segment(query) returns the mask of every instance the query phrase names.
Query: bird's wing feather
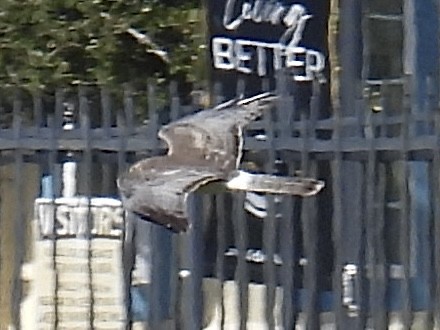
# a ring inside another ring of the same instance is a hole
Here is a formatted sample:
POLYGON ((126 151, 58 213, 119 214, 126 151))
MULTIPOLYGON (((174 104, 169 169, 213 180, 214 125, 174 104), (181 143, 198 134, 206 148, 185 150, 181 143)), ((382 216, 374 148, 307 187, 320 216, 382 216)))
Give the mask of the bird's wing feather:
POLYGON ((147 220, 163 226, 176 232, 186 231, 188 224, 188 220, 186 200, 188 194, 196 190, 200 187, 212 181, 220 180, 220 175, 208 169, 182 167, 178 168, 148 171, 141 167, 135 168, 118 179, 118 186, 121 193, 124 208, 139 215, 147 220))
POLYGON ((229 179, 226 183, 227 187, 232 190, 239 190, 277 194, 285 194, 306 197, 312 196, 318 193, 324 186, 324 182, 322 181, 310 178, 281 176, 260 173, 256 174, 243 171, 234 171, 230 173, 229 179))
POLYGON ((239 145, 241 142, 241 130, 250 122, 261 116, 262 112, 271 107, 275 98, 274 94, 264 93, 248 99, 226 103, 210 110, 206 110, 190 115, 163 127, 159 132, 159 137, 166 141, 169 147, 169 155, 187 162, 187 158, 190 157, 198 163, 202 161, 208 161, 213 167, 224 170, 230 170, 236 168, 237 159, 240 155, 239 145))

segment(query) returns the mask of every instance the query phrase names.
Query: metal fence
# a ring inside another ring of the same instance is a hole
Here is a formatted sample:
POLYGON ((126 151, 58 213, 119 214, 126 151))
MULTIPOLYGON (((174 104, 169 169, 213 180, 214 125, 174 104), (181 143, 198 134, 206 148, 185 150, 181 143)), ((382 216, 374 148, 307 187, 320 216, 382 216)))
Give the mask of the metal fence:
MULTIPOLYGON (((191 197, 189 208, 193 227, 187 234, 176 235, 128 216, 122 224, 115 183, 115 176, 136 160, 166 151, 156 134, 162 124, 196 110, 195 104, 182 105, 174 83, 167 94, 159 93, 151 84, 145 93, 126 88, 120 94, 98 89, 57 90, 53 95, 30 94, 17 90, 2 90, 0 142, 0 187, 1 327, 13 326, 33 329, 36 323, 43 328, 119 328, 148 324, 151 329, 196 329, 207 328, 292 329, 295 325, 313 329, 328 326, 343 329, 382 329, 393 323, 408 328, 412 323, 428 330, 438 323, 440 300, 440 207, 439 175, 440 163, 440 115, 434 97, 435 84, 430 79, 425 111, 411 112, 410 76, 401 81, 401 108, 395 109, 388 102, 393 85, 383 84, 373 100, 367 93, 358 98, 352 115, 325 105, 325 87, 317 83, 309 86, 310 102, 298 104, 289 78, 279 76, 276 89, 280 97, 276 110, 250 126, 246 133, 244 165, 256 170, 284 174, 310 176, 325 180, 327 186, 318 196, 302 200, 285 196, 260 196, 241 194, 197 194, 191 197), (36 279, 52 283, 49 288, 40 289, 29 284, 36 279), (29 313, 23 306, 31 295, 35 299, 29 313), (116 286, 120 287, 118 293, 106 294, 116 286), (52 293, 45 296, 40 293, 47 289, 52 293), (68 283, 78 283, 68 291, 68 283), (71 269, 65 280, 63 272, 71 269), (372 110, 372 103, 381 105, 372 110)), ((214 86, 213 101, 222 101, 220 86, 214 86)), ((238 93, 246 87, 238 83, 238 93)))

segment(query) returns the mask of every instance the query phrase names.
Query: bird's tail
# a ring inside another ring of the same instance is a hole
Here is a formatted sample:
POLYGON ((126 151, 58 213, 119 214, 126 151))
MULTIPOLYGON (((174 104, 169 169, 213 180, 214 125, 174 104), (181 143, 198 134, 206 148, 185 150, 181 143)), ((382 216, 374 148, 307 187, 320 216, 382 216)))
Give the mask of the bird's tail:
POLYGON ((264 174, 255 174, 242 171, 235 171, 229 178, 226 184, 227 187, 232 190, 238 190, 260 192, 275 194, 286 194, 306 197, 316 195, 324 186, 324 182, 322 181, 309 178, 280 176, 264 174))

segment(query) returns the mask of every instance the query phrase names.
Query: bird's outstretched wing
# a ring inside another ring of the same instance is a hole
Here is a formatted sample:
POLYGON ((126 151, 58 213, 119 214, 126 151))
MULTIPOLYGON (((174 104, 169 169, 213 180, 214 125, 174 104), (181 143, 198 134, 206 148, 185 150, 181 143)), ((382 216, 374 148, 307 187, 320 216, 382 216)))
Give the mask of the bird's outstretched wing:
POLYGON ((185 231, 188 227, 188 218, 186 201, 188 194, 196 190, 200 187, 210 182, 220 180, 221 174, 214 172, 207 168, 203 168, 168 165, 164 162, 162 167, 155 166, 148 161, 152 161, 156 162, 161 158, 165 161, 167 157, 157 157, 158 158, 148 159, 135 164, 129 171, 118 178, 118 186, 122 197, 122 201, 125 209, 134 213, 146 220, 163 226, 175 232, 185 231))
POLYGON ((247 124, 261 116, 262 112, 273 107, 276 96, 270 93, 263 93, 247 99, 229 101, 214 108, 209 110, 205 110, 188 116, 164 126, 159 132, 159 137, 167 142, 169 149, 168 154, 175 159, 178 159, 184 163, 189 163, 193 162, 198 163, 204 162, 217 169, 224 170, 233 170, 237 167, 241 157, 241 149, 243 141, 241 136, 242 130, 247 124))

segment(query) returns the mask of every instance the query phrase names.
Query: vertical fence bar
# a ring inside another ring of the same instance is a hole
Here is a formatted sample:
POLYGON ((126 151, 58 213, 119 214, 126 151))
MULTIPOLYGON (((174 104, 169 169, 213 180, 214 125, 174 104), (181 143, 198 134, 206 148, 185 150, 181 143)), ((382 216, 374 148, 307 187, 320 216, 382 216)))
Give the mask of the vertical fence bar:
POLYGON ((128 131, 126 123, 124 114, 120 111, 118 111, 116 117, 118 139, 119 141, 118 150, 118 154, 117 156, 118 160, 117 165, 118 163, 118 174, 120 174, 126 169, 127 163, 126 157, 127 151, 127 145, 128 131))
MULTIPOLYGON (((297 306, 293 302, 295 295, 295 284, 294 280, 295 276, 295 260, 297 260, 297 252, 295 249, 295 241, 296 237, 294 233, 297 225, 294 216, 295 209, 297 206, 297 200, 290 196, 285 196, 282 203, 283 213, 283 217, 280 226, 280 252, 283 263, 282 264, 280 272, 281 283, 283 290, 282 319, 284 329, 291 329, 295 327, 295 321, 297 313, 297 306)), ((289 172, 290 176, 294 173, 294 169, 292 165, 289 165, 289 172)))
POLYGON ((217 225, 216 240, 217 240, 216 263, 216 267, 215 271, 216 277, 220 283, 221 291, 221 328, 223 329, 224 325, 225 315, 225 311, 223 297, 224 286, 225 276, 225 259, 224 254, 226 250, 226 216, 225 212, 226 204, 226 193, 218 193, 215 198, 217 225))
POLYGON ((383 309, 379 310, 374 321, 375 326, 377 323, 377 329, 384 329, 388 327, 386 292, 388 284, 388 266, 386 258, 384 236, 385 221, 386 181, 386 169, 385 164, 379 163, 377 170, 378 180, 376 201, 377 205, 376 214, 375 239, 374 243, 376 247, 376 253, 378 272, 378 276, 379 276, 376 288, 377 289, 376 296, 379 306, 382 305, 383 309))
POLYGON ((202 198, 196 194, 190 194, 187 199, 188 217, 191 225, 187 233, 179 237, 182 239, 179 277, 181 284, 181 295, 179 296, 180 304, 180 318, 179 328, 183 330, 195 330, 202 329, 203 307, 202 282, 203 257, 202 238, 202 222, 200 218, 202 215, 202 198))
MULTIPOLYGON (((275 329, 274 309, 275 305, 276 284, 277 272, 274 260, 276 250, 277 222, 277 211, 275 201, 275 196, 271 194, 267 194, 265 198, 267 202, 267 216, 263 222, 263 251, 266 257, 263 266, 264 278, 266 286, 266 308, 265 313, 266 319, 269 329, 275 329)), ((268 148, 266 151, 267 158, 266 159, 265 169, 266 173, 274 173, 276 158, 276 147, 274 121, 273 118, 272 113, 268 111, 263 114, 266 138, 268 148)))
MULTIPOLYGON (((177 294, 178 284, 178 280, 177 276, 178 272, 177 268, 170 267, 169 263, 175 242, 172 241, 170 234, 163 229, 148 223, 141 225, 150 227, 150 234, 148 238, 143 239, 143 244, 142 249, 149 249, 151 254, 151 259, 150 264, 146 263, 145 266, 150 268, 149 289, 146 297, 149 310, 148 315, 148 327, 154 329, 160 327, 160 323, 170 313, 175 316, 179 311, 177 304, 180 298, 177 294)), ((160 128, 156 84, 150 79, 147 86, 148 108, 148 115, 149 119, 148 124, 148 138, 152 140, 150 155, 158 155, 160 146, 157 137, 157 133, 160 128)))
MULTIPOLYGON (((148 292, 146 297, 148 308, 147 326, 154 329, 159 327, 160 317, 160 312, 159 301, 160 297, 159 286, 160 274, 157 274, 164 269, 159 267, 159 254, 158 250, 162 248, 160 240, 156 235, 161 235, 162 228, 157 228, 151 224, 144 224, 150 227, 150 234, 141 248, 150 248, 151 257, 150 264, 146 263, 143 267, 149 267, 150 276, 148 292)), ((151 155, 158 155, 159 144, 156 136, 158 131, 160 128, 156 94, 156 84, 150 79, 147 86, 149 125, 149 135, 153 142, 152 145, 151 155)))
POLYGON ((20 330, 20 304, 23 293, 23 290, 21 274, 21 268, 24 261, 26 250, 26 238, 25 234, 26 230, 26 222, 24 217, 23 208, 19 206, 19 201, 22 200, 24 180, 23 179, 23 147, 21 143, 22 119, 21 115, 22 107, 21 96, 17 89, 14 94, 13 109, 13 131, 14 139, 17 143, 17 146, 14 152, 14 180, 15 186, 14 192, 17 203, 17 209, 15 210, 14 225, 15 251, 14 258, 13 275, 12 308, 12 319, 16 328, 20 330))
MULTIPOLYGON (((319 314, 317 308, 318 297, 317 276, 318 263, 317 254, 317 222, 316 201, 316 197, 309 197, 303 200, 303 208, 301 216, 301 220, 303 231, 303 240, 305 256, 307 262, 304 269, 304 287, 307 293, 307 297, 304 312, 305 310, 306 329, 315 329, 319 328, 319 314)), ((307 176, 316 177, 317 171, 316 162, 311 162, 310 157, 310 142, 312 126, 316 119, 319 109, 319 103, 320 99, 319 86, 318 82, 314 82, 313 87, 313 92, 310 103, 310 113, 308 118, 306 112, 301 112, 301 129, 300 127, 302 141, 301 160, 301 167, 302 175, 307 176)))
POLYGON ((334 124, 333 131, 334 155, 332 167, 333 177, 333 184, 332 188, 333 192, 333 225, 332 236, 335 254, 333 278, 334 306, 335 320, 337 325, 340 329, 344 329, 345 324, 344 309, 342 302, 342 273, 343 261, 342 257, 343 249, 343 236, 342 219, 343 215, 342 210, 342 163, 343 159, 342 155, 341 124, 341 112, 340 108, 335 108, 333 120, 334 124))
POLYGON ((274 195, 267 195, 266 199, 268 202, 268 209, 267 216, 264 220, 263 229, 263 250, 266 257, 263 266, 264 276, 264 280, 266 287, 266 310, 265 308, 266 320, 268 325, 268 329, 275 329, 274 309, 276 301, 277 271, 276 266, 274 261, 276 250, 277 222, 278 222, 274 195))
MULTIPOLYGON (((279 128, 279 138, 288 140, 292 135, 293 129, 292 125, 294 121, 293 119, 298 111, 294 106, 294 96, 289 95, 285 87, 284 88, 280 88, 276 91, 280 97, 277 101, 277 113, 279 117, 278 123, 277 127, 279 128)), ((283 80, 277 83, 278 85, 282 84, 284 85, 288 84, 283 80)))
MULTIPOLYGON (((56 205, 55 201, 57 188, 59 186, 60 178, 58 171, 56 171, 57 153, 57 129, 54 115, 49 115, 47 119, 47 124, 49 131, 49 149, 47 169, 47 175, 46 179, 50 180, 49 184, 45 185, 43 181, 42 193, 43 197, 50 198, 51 200, 51 209, 52 211, 50 215, 53 217, 51 232, 52 234, 47 238, 51 240, 52 260, 52 269, 54 273, 53 284, 53 297, 57 297, 59 284, 58 272, 56 272, 56 258, 57 250, 56 227, 55 214, 56 216, 56 205)), ((58 305, 54 301, 53 318, 53 325, 55 329, 57 329, 59 320, 58 305)))
MULTIPOLYGON (((126 326, 128 330, 132 325, 132 298, 131 294, 132 274, 135 256, 135 230, 136 216, 125 212, 124 219, 124 239, 122 255, 124 268, 123 272, 125 289, 125 299, 126 311, 128 314, 126 320, 126 326)), ((124 113, 120 110, 116 112, 116 135, 118 140, 117 159, 117 174, 121 175, 126 168, 126 160, 127 142, 126 142, 128 134, 126 127, 124 113)), ((103 106, 108 104, 103 103, 103 106)), ((107 101, 111 102, 110 99, 107 101)))
MULTIPOLYGON (((135 128, 135 111, 133 91, 131 85, 127 84, 124 87, 124 107, 123 109, 125 122, 124 131, 124 137, 126 143, 127 141, 127 137, 130 135, 134 134, 135 128)), ((125 145, 125 152, 127 152, 127 148, 125 145)), ((125 168, 126 164, 124 164, 125 168)))
MULTIPOLYGON (((433 302, 433 322, 436 327, 440 327, 440 175, 439 171, 440 167, 440 114, 439 107, 437 106, 433 109, 434 113, 434 121, 435 147, 433 151, 434 156, 433 159, 434 180, 432 186, 432 194, 434 194, 433 207, 433 233, 434 237, 433 246, 434 251, 433 255, 434 263, 433 271, 434 273, 430 280, 434 283, 434 291, 432 292, 433 302)), ((433 78, 436 84, 436 94, 440 99, 440 67, 438 67, 437 77, 433 78)), ((437 34, 440 35, 440 3, 437 1, 437 34)))
POLYGON ((32 101, 33 107, 33 120, 37 135, 40 131, 43 124, 43 112, 42 97, 40 89, 39 91, 35 91, 32 95, 33 103, 32 101))
POLYGON ((172 255, 171 256, 170 274, 169 283, 170 288, 169 293, 169 317, 174 321, 174 325, 171 329, 178 329, 178 325, 177 322, 179 318, 179 310, 178 305, 180 297, 179 292, 179 272, 178 267, 180 258, 178 254, 179 244, 180 237, 173 236, 171 240, 170 246, 172 255))
POLYGON ((368 2, 362 2, 362 16, 361 23, 362 35, 361 33, 362 39, 362 70, 361 75, 364 83, 369 78, 370 72, 371 53, 370 40, 371 36, 370 29, 370 10, 368 2))
POLYGON ((357 302, 352 305, 354 292, 350 291, 355 281, 358 282, 358 276, 363 273, 359 268, 359 250, 362 225, 360 208, 352 208, 349 203, 358 203, 361 192, 361 182, 358 181, 362 170, 361 164, 357 161, 353 161, 343 158, 341 138, 346 139, 357 138, 359 134, 357 125, 344 126, 341 130, 341 118, 356 118, 358 107, 359 87, 361 87, 362 53, 362 32, 360 23, 362 19, 362 3, 358 1, 340 1, 340 11, 339 38, 342 46, 339 51, 341 68, 340 83, 340 108, 335 109, 336 121, 337 136, 335 137, 334 186, 334 241, 336 249, 335 278, 335 297, 337 324, 343 329, 356 329, 359 322, 359 316, 356 316, 357 302), (344 286, 341 284, 344 279, 344 286), (346 280, 349 276, 348 284, 346 280))
MULTIPOLYGON (((355 238, 353 246, 356 252, 354 260, 358 267, 358 273, 355 279, 355 304, 357 305, 358 311, 352 314, 355 316, 355 327, 358 329, 364 329, 367 327, 368 313, 368 283, 366 273, 366 242, 365 229, 366 225, 365 218, 365 187, 367 183, 365 181, 365 161, 358 161, 360 168, 355 173, 356 188, 353 192, 353 201, 355 205, 363 205, 363 207, 356 208, 356 210, 353 214, 353 219, 356 224, 352 233, 347 233, 347 235, 353 235, 355 238)), ((364 138, 365 134, 364 123, 367 109, 363 95, 363 93, 359 93, 361 96, 356 99, 356 109, 355 116, 357 119, 355 126, 356 137, 364 138)))
POLYGON ((58 137, 62 129, 63 116, 64 112, 64 103, 66 99, 65 95, 65 91, 60 88, 55 91, 55 108, 54 115, 55 127, 57 131, 57 133, 58 137))
MULTIPOLYGON (((295 261, 298 259, 295 241, 298 239, 295 234, 299 219, 296 219, 294 215, 299 205, 299 200, 290 196, 283 196, 281 206, 282 218, 279 227, 279 245, 282 262, 280 270, 280 281, 283 291, 283 297, 281 309, 282 323, 284 329, 291 329, 295 327, 298 308, 294 302, 295 292, 295 269, 296 265, 295 261)), ((291 107, 294 103, 293 97, 288 93, 287 89, 286 74, 279 70, 276 77, 276 85, 277 93, 280 97, 277 101, 277 113, 280 119, 277 125, 280 129, 278 138, 283 139, 289 139, 292 135, 292 118, 294 117, 296 109, 291 107)), ((287 174, 292 176, 295 175, 295 164, 289 160, 287 162, 287 174)))
MULTIPOLYGON (((153 329, 157 329, 161 327, 161 323, 168 317, 169 310, 168 306, 170 297, 169 288, 169 278, 170 266, 169 264, 170 258, 169 254, 171 250, 172 241, 169 237, 170 233, 164 228, 154 225, 146 223, 142 223, 142 225, 150 226, 150 232, 149 239, 145 239, 149 245, 151 253, 151 280, 148 297, 148 305, 149 309, 148 326, 153 329)), ((189 293, 188 297, 192 297, 192 293, 189 293)), ((184 255, 188 258, 192 256, 184 255)), ((187 252, 185 253, 191 253, 191 251, 187 252)), ((192 271, 191 272, 191 276, 193 276, 192 271)))
POLYGON ((243 207, 245 198, 245 194, 240 192, 234 194, 233 205, 233 210, 234 218, 232 219, 234 228, 234 240, 238 251, 237 262, 234 278, 238 286, 239 300, 240 330, 243 330, 247 328, 248 312, 249 301, 248 300, 249 295, 248 288, 249 282, 248 267, 246 259, 246 255, 248 243, 248 234, 247 230, 245 212, 243 207))
POLYGON ((148 96, 148 102, 149 130, 149 134, 152 141, 152 155, 157 155, 159 152, 160 145, 157 137, 157 133, 160 128, 158 108, 157 104, 156 95, 156 86, 153 81, 149 81, 147 86, 148 90, 147 92, 148 96))
MULTIPOLYGON (((235 244, 238 250, 236 270, 235 269, 234 279, 238 286, 239 298, 240 329, 246 329, 249 315, 249 271, 248 264, 246 260, 246 256, 248 245, 248 231, 246 215, 244 209, 245 193, 234 193, 234 211, 235 219, 233 219, 235 244)), ((244 79, 239 79, 236 86, 236 97, 240 98, 244 96, 246 91, 246 84, 244 79)))
POLYGON ((432 170, 433 185, 432 183, 431 189, 433 210, 433 256, 434 262, 433 271, 434 275, 431 279, 434 289, 432 294, 433 302, 433 316, 434 324, 438 327, 440 324, 440 172, 439 174, 440 166, 440 111, 435 108, 434 117, 434 128, 436 143, 433 151, 432 170))
POLYGON ((106 87, 102 87, 100 90, 101 113, 101 126, 104 134, 103 134, 105 138, 110 138, 110 133, 112 114, 112 101, 110 92, 106 87))
POLYGON ((178 329, 178 323, 177 323, 180 318, 179 301, 181 299, 179 277, 179 271, 180 259, 179 250, 181 238, 177 236, 173 236, 171 243, 172 259, 170 270, 170 302, 169 307, 170 311, 170 318, 175 321, 174 327, 171 329, 178 329))
POLYGON ((58 248, 56 219, 57 209, 56 198, 60 195, 61 189, 61 168, 58 162, 58 142, 62 129, 62 123, 63 103, 66 95, 62 89, 57 89, 55 92, 55 108, 54 115, 48 118, 48 125, 50 132, 50 143, 51 147, 49 153, 49 176, 51 179, 51 190, 48 195, 52 198, 53 217, 54 217, 51 240, 52 238, 52 257, 54 276, 53 297, 54 295, 54 328, 57 329, 60 322, 60 310, 59 306, 56 302, 56 298, 59 294, 60 284, 59 273, 56 271, 57 267, 57 260, 58 248))
POLYGON ((87 248, 88 288, 90 293, 89 319, 89 325, 92 330, 94 327, 94 302, 95 298, 94 291, 93 278, 92 251, 92 229, 93 225, 92 221, 91 206, 92 189, 91 185, 92 179, 92 149, 91 138, 92 140, 91 132, 90 109, 88 104, 89 100, 88 100, 86 87, 80 86, 78 90, 80 127, 82 140, 85 142, 85 148, 83 151, 83 157, 84 167, 82 167, 84 179, 84 192, 87 198, 87 223, 85 237, 82 238, 87 240, 87 248))
POLYGON ((366 260, 367 277, 369 278, 369 297, 368 304, 370 311, 374 329, 382 329, 386 328, 385 282, 384 284, 385 269, 385 265, 379 261, 379 245, 382 239, 383 218, 378 217, 377 202, 378 191, 377 187, 378 177, 376 169, 377 165, 376 139, 375 134, 376 129, 375 116, 368 108, 365 137, 368 144, 368 151, 366 169, 366 190, 365 197, 366 201, 365 208, 366 233, 367 247, 366 251, 367 255, 366 260))
MULTIPOLYGON (((151 253, 151 283, 148 297, 150 309, 149 318, 149 325, 153 328, 161 326, 165 319, 170 317, 170 315, 181 315, 183 321, 185 317, 181 302, 182 295, 185 289, 182 285, 179 292, 179 286, 184 284, 183 278, 178 278, 179 271, 176 260, 183 262, 191 257, 190 252, 186 251, 189 247, 185 245, 186 239, 181 238, 173 239, 172 234, 167 230, 148 224, 151 228, 150 242, 146 242, 149 246, 151 253)), ((157 137, 157 133, 160 128, 159 115, 159 111, 156 94, 156 86, 153 82, 149 82, 148 89, 148 95, 149 111, 151 130, 149 131, 153 140, 151 154, 156 155, 160 153, 160 145, 157 137)), ((170 111, 170 116, 177 116, 171 120, 177 119, 179 114, 180 102, 177 92, 177 84, 170 83, 169 97, 173 99, 170 111)), ((192 285, 194 279, 192 276, 188 285, 192 285)), ((190 207, 198 207, 197 202, 190 207)), ((195 275, 191 271, 191 276, 195 275)), ((191 237, 195 236, 192 232, 191 237)))
MULTIPOLYGON (((301 216, 303 231, 304 254, 307 261, 304 267, 304 278, 303 276, 304 288, 307 291, 304 311, 306 323, 306 329, 319 329, 318 293, 317 278, 318 267, 317 250, 317 236, 318 232, 317 223, 317 214, 316 197, 312 196, 303 200, 303 208, 301 216)), ((317 166, 316 162, 312 162, 306 173, 312 177, 315 177, 317 172, 317 166)))
POLYGON ((401 220, 399 233, 400 239, 400 255, 403 268, 403 279, 401 285, 401 294, 402 304, 400 313, 404 329, 409 329, 412 323, 410 283, 411 269, 411 252, 412 246, 410 236, 410 226, 409 209, 408 205, 409 201, 409 191, 408 184, 409 168, 408 159, 410 131, 409 127, 410 117, 410 92, 411 80, 409 76, 405 83, 404 98, 401 129, 401 150, 402 174, 400 192, 401 216, 401 220))
POLYGON ((425 101, 425 105, 424 109, 427 115, 425 119, 426 126, 433 136, 435 140, 434 145, 432 148, 433 158, 428 164, 427 178, 429 185, 429 203, 431 210, 429 221, 429 233, 426 234, 429 238, 427 246, 431 254, 428 258, 432 262, 427 262, 421 267, 426 276, 428 284, 427 286, 428 294, 428 307, 429 313, 426 327, 435 328, 436 324, 435 309, 435 303, 436 283, 437 277, 435 272, 436 262, 436 244, 437 236, 435 236, 436 230, 434 221, 436 214, 435 196, 432 195, 436 193, 436 178, 433 173, 439 169, 438 167, 433 167, 434 160, 436 156, 433 156, 438 152, 437 137, 437 116, 439 108, 438 105, 439 96, 438 92, 439 82, 437 77, 429 76, 426 80, 427 97, 425 101))
MULTIPOLYGON (((100 98, 101 108, 100 106, 101 114, 101 128, 103 133, 102 137, 106 140, 111 140, 111 120, 112 112, 110 91, 107 88, 103 87, 100 90, 100 98)), ((102 168, 102 178, 101 195, 108 195, 114 186, 112 181, 113 175, 112 167, 115 165, 105 161, 101 164, 102 168)))
POLYGON ((125 212, 124 217, 123 243, 122 246, 122 258, 124 294, 124 302, 126 315, 125 328, 130 330, 132 327, 132 299, 131 292, 132 276, 132 272, 134 267, 135 259, 135 225, 136 217, 133 213, 125 212))
POLYGON ((131 85, 129 84, 125 84, 124 87, 124 110, 126 126, 129 134, 132 134, 134 130, 134 125, 135 123, 134 118, 135 116, 134 111, 133 90, 131 85))
MULTIPOLYGON (((167 247, 163 246, 163 234, 164 228, 160 228, 151 224, 145 224, 150 226, 150 233, 148 242, 151 253, 151 265, 147 265, 151 268, 150 285, 147 300, 148 298, 147 304, 149 309, 148 316, 148 327, 152 329, 160 329, 160 324, 164 315, 163 307, 163 295, 161 291, 167 292, 166 287, 162 284, 162 279, 168 275, 165 272, 169 270, 160 258, 162 257, 160 250, 165 248, 170 249, 167 247)), ((183 297, 186 293, 188 297, 192 297, 189 290, 185 292, 183 288, 181 292, 183 297)), ((187 251, 183 252, 188 247, 184 246, 181 253, 191 253, 187 251)), ((180 315, 184 315, 189 311, 185 310, 181 311, 180 315)), ((185 322, 185 317, 180 321, 185 322)))

